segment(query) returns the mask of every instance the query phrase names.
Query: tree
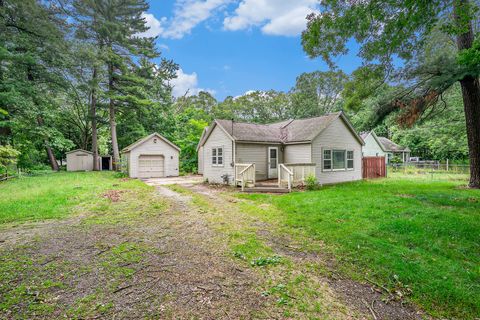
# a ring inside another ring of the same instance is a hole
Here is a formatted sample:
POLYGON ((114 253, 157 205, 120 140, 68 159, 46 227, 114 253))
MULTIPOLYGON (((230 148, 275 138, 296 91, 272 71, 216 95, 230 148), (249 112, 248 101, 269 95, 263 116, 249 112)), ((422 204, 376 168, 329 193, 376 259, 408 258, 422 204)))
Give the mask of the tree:
POLYGON ((9 0, 0 2, 0 67, 1 71, 0 96, 0 108, 8 113, 3 126, 10 135, 24 135, 28 142, 43 145, 52 169, 59 170, 53 147, 68 143, 57 129, 53 127, 59 105, 55 101, 56 92, 65 90, 64 68, 65 54, 69 52, 68 44, 65 40, 65 33, 68 29, 62 14, 53 3, 47 3, 30 0, 24 1, 9 0))
POLYGON ((115 170, 119 170, 119 148, 117 134, 117 112, 122 108, 135 108, 150 103, 143 88, 144 80, 136 74, 138 66, 137 62, 144 58, 153 58, 159 56, 155 49, 154 38, 145 38, 137 36, 148 29, 142 14, 148 10, 148 3, 144 0, 84 0, 75 2, 78 13, 78 17, 84 21, 83 25, 96 40, 103 54, 102 58, 105 64, 108 79, 107 88, 107 94, 109 101, 109 119, 113 156, 113 165, 115 170))
POLYGON ((353 37, 360 45, 360 56, 368 63, 375 63, 382 68, 386 76, 391 75, 395 67, 393 56, 398 57, 407 63, 415 61, 417 53, 421 52, 426 41, 434 30, 439 30, 446 35, 455 37, 456 46, 456 60, 440 57, 433 69, 424 65, 419 68, 415 82, 385 105, 384 115, 399 109, 405 110, 399 119, 411 124, 440 101, 443 93, 456 83, 460 83, 463 100, 469 149, 469 155, 471 172, 469 186, 473 188, 480 188, 480 87, 478 79, 480 72, 480 45, 475 38, 473 25, 478 19, 479 8, 477 1, 463 0, 399 1, 387 1, 375 0, 346 3, 341 0, 321 0, 322 13, 309 15, 307 28, 302 35, 303 48, 310 57, 321 57, 333 67, 333 57, 348 53, 347 42, 353 37))
POLYGON ((341 93, 348 78, 344 72, 340 71, 315 71, 310 73, 303 73, 297 77, 295 86, 290 92, 292 103, 292 112, 293 117, 300 118, 320 116, 338 110, 339 106, 339 101, 341 93))

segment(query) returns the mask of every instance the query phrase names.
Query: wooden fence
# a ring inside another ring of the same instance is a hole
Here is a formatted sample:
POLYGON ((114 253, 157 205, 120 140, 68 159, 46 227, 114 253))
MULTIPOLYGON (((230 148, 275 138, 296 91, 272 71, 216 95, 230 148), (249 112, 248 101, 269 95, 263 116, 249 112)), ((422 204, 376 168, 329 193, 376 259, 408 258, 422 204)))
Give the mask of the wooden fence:
POLYGON ((362 177, 365 179, 372 179, 386 177, 386 170, 385 157, 364 157, 363 160, 362 173, 362 177))

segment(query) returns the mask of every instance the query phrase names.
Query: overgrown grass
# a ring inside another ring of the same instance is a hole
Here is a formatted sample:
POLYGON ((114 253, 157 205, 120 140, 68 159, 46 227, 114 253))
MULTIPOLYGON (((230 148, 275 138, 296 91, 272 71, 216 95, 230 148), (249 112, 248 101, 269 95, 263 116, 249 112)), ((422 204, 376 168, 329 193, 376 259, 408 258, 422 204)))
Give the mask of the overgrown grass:
POLYGON ((294 193, 284 196, 261 195, 257 194, 240 196, 254 201, 257 207, 262 207, 266 219, 277 219, 296 235, 299 230, 309 238, 324 241, 327 250, 337 258, 341 271, 360 281, 371 280, 402 293, 434 315, 472 319, 480 314, 480 191, 462 188, 463 181, 453 181, 437 182, 407 179, 385 179, 374 181, 365 181, 326 187, 318 191, 294 193))
POLYGON ((137 180, 133 180, 123 181, 114 177, 111 172, 84 172, 78 173, 66 172, 57 173, 33 177, 24 177, 0 183, 0 224, 14 222, 37 221, 64 217, 71 213, 73 208, 80 204, 98 203, 100 193, 109 190, 117 190, 128 189, 141 190, 149 187, 137 180))

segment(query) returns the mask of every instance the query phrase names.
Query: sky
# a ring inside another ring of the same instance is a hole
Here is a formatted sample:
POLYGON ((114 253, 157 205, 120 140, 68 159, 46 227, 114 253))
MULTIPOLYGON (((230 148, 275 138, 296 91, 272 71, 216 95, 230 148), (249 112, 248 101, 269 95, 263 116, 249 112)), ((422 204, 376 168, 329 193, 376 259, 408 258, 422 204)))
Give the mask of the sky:
MULTIPOLYGON (((144 13, 144 17, 150 29, 143 35, 148 36, 157 36, 157 46, 163 57, 174 60, 180 66, 176 79, 172 81, 174 95, 195 94, 202 90, 212 93, 219 101, 228 96, 238 96, 252 90, 269 90, 288 91, 295 83, 296 77, 302 73, 318 70, 325 71, 329 69, 321 59, 311 59, 303 52, 300 36, 306 25, 306 16, 313 12, 319 12, 317 0, 150 0, 150 10, 144 13)), ((348 74, 361 65, 361 60, 357 57, 358 47, 351 42, 350 53, 337 59, 337 65, 348 74)))

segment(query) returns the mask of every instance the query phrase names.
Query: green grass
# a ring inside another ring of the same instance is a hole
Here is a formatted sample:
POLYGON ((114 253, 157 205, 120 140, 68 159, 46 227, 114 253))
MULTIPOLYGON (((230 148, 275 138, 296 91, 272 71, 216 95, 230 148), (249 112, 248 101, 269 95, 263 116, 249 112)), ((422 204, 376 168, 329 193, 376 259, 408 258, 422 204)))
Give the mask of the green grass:
POLYGON ((365 181, 326 187, 314 192, 298 192, 283 196, 261 195, 241 195, 240 197, 254 200, 252 207, 259 208, 255 215, 264 215, 264 219, 276 219, 294 234, 304 233, 306 242, 311 239, 324 241, 327 251, 335 256, 341 272, 361 281, 372 280, 406 296, 434 315, 472 319, 480 314, 480 191, 464 189, 465 181, 435 181, 396 178, 372 181, 365 181))
POLYGON ((100 193, 107 190, 118 189, 140 189, 148 187, 141 182, 136 180, 123 181, 117 178, 110 172, 80 173, 64 172, 32 177, 26 177, 15 179, 5 182, 0 182, 0 224, 13 222, 38 221, 48 219, 62 218, 71 213, 74 207, 80 204, 85 204, 97 202, 100 197, 100 193))

